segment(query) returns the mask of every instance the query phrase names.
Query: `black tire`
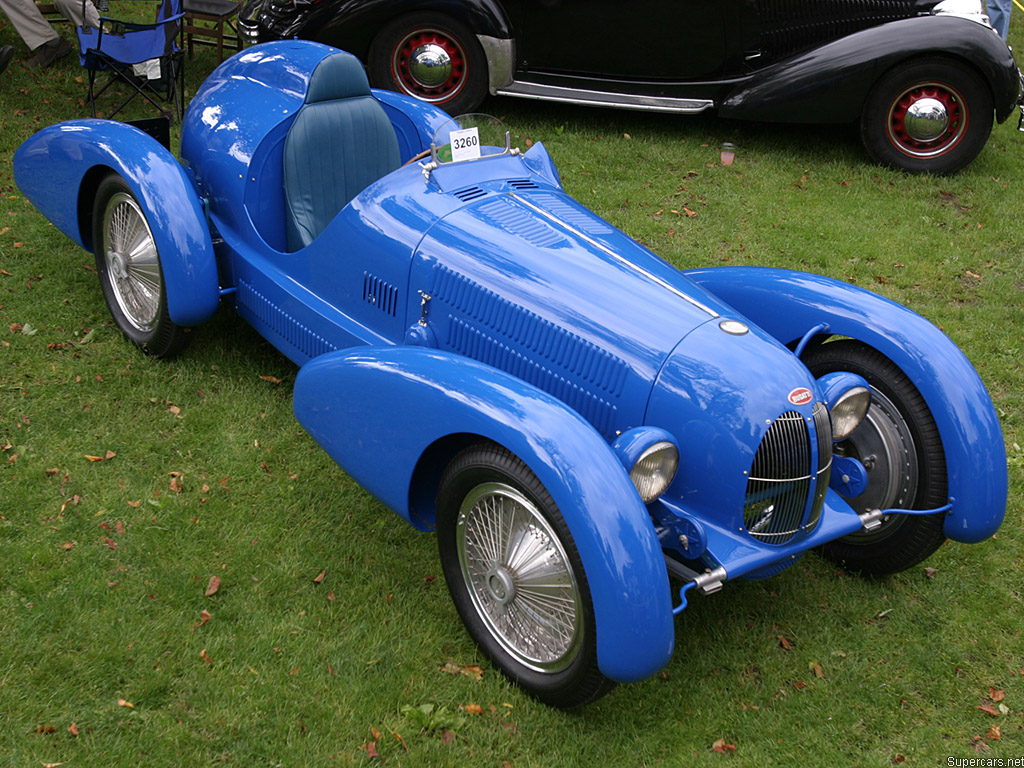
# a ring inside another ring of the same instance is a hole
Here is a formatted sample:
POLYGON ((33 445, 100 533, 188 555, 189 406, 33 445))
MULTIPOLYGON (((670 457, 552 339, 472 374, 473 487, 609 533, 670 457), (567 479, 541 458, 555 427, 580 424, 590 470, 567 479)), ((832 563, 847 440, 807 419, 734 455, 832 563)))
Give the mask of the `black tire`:
POLYGON ((498 668, 522 689, 548 705, 565 709, 585 705, 603 696, 615 685, 598 670, 593 606, 581 560, 562 516, 545 488, 520 459, 494 442, 480 442, 454 457, 443 476, 437 502, 438 545, 443 570, 453 602, 470 636, 498 668), (505 545, 516 541, 522 546, 513 549, 505 545))
POLYGON ((125 336, 149 355, 159 358, 169 357, 180 351, 190 339, 187 330, 173 323, 168 313, 165 285, 159 253, 144 212, 130 188, 121 176, 111 173, 99 184, 93 211, 93 231, 96 265, 105 300, 116 324, 125 336))
MULTIPOLYGON (((864 463, 869 479, 864 493, 846 500, 859 512, 888 508, 933 509, 947 504, 947 468, 940 436, 927 404, 909 378, 890 360, 871 347, 853 340, 840 340, 810 348, 804 355, 804 362, 815 377, 834 371, 849 371, 864 377, 871 387, 872 403, 864 422, 845 440, 836 445, 836 454, 854 457, 864 463)), ((880 528, 871 532, 858 532, 822 546, 822 554, 850 570, 868 575, 885 575, 905 570, 928 558, 945 540, 943 529, 945 514, 930 515, 891 515, 884 518, 880 528)))
POLYGON ((418 12, 399 17, 382 27, 371 44, 367 63, 370 85, 407 94, 433 104, 454 116, 474 111, 487 95, 488 85, 487 64, 482 50, 473 33, 467 26, 445 15, 427 12, 418 12), (432 57, 422 57, 418 66, 413 53, 425 50, 432 57), (434 62, 435 66, 426 66, 428 60, 434 62))
POLYGON ((994 115, 993 97, 986 81, 967 63, 939 57, 912 60, 898 65, 881 77, 868 96, 862 112, 860 129, 862 141, 869 155, 880 164, 916 173, 951 174, 961 170, 981 152, 992 130, 994 115))

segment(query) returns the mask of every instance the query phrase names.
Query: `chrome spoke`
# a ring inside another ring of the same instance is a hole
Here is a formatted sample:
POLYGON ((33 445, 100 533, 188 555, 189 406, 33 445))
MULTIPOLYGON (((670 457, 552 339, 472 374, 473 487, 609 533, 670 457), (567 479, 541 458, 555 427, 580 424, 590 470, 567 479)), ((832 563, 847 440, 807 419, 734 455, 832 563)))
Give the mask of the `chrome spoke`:
POLYGON ((162 289, 162 277, 155 240, 138 203, 127 193, 118 193, 111 198, 104 213, 103 254, 110 284, 118 306, 129 323, 137 330, 144 333, 151 331, 158 319, 162 289))
POLYGON ((561 669, 570 664, 580 640, 581 597, 564 548, 550 524, 531 501, 510 486, 493 483, 479 486, 468 494, 460 511, 458 541, 460 564, 467 587, 479 614, 496 640, 521 663, 531 668, 549 672, 561 669))

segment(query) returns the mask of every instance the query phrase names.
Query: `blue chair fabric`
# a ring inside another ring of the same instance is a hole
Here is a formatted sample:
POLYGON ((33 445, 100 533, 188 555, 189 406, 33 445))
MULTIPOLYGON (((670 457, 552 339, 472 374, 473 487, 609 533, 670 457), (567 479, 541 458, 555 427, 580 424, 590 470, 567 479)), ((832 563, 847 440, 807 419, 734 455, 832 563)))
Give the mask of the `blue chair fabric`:
MULTIPOLYGON (((182 0, 159 0, 154 23, 138 23, 101 15, 99 28, 85 26, 77 28, 80 62, 87 70, 91 114, 96 117, 96 100, 111 87, 119 83, 128 88, 128 96, 106 115, 112 118, 137 97, 141 97, 166 115, 168 105, 175 119, 180 120, 183 110, 184 82, 184 58, 179 42, 183 17, 182 0), (109 76, 105 84, 97 87, 97 76, 105 71, 109 76)), ((122 2, 150 2, 150 0, 122 0, 122 2)))
POLYGON ((339 51, 321 61, 311 76, 306 98, 286 136, 283 153, 283 167, 288 226, 288 247, 293 251, 309 245, 348 202, 366 187, 401 165, 399 147, 393 128, 383 109, 371 94, 363 66, 355 56, 339 51))

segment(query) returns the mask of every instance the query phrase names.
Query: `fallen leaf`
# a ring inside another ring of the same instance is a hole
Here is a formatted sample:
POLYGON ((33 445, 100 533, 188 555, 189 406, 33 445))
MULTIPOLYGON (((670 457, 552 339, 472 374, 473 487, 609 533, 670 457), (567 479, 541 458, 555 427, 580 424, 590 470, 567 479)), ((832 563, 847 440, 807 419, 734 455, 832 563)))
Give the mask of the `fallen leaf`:
POLYGON ((991 700, 996 703, 1002 701, 1005 697, 1005 692, 990 686, 989 691, 989 696, 991 700))
POLYGON ((212 618, 212 615, 205 609, 201 611, 200 617, 200 621, 198 626, 203 626, 209 622, 212 618))
POLYGON ((986 733, 985 739, 986 738, 990 740, 1001 740, 1001 731, 999 726, 992 726, 986 733))
POLYGON ((924 570, 926 577, 930 579, 934 579, 937 573, 937 569, 930 567, 926 567, 924 570))
POLYGON ((200 658, 207 663, 212 663, 212 659, 205 648, 200 651, 200 658))
POLYGON ((112 550, 117 550, 117 543, 107 537, 103 537, 104 543, 112 550))
POLYGON ((134 708, 134 704, 130 702, 123 699, 118 699, 118 706, 130 708, 134 708))
POLYGON ((713 743, 712 748, 714 752, 721 753, 736 752, 736 746, 732 744, 727 743, 723 737, 713 743))
POLYGON ((114 451, 109 450, 102 456, 86 455, 85 457, 91 462, 100 462, 107 461, 113 458, 117 455, 114 451))
POLYGON ((312 579, 312 583, 318 584, 322 583, 326 575, 326 569, 323 569, 317 576, 312 579))
POLYGON ((792 684, 794 688, 799 691, 804 689, 807 687, 807 683, 801 680, 796 681, 792 684))
POLYGON ((205 591, 205 596, 208 597, 213 596, 219 590, 221 583, 221 579, 216 576, 211 576, 205 591))
POLYGON ((442 733, 442 744, 447 745, 453 741, 455 737, 453 733, 447 729, 444 729, 442 733))
POLYGON ((477 704, 469 704, 464 706, 464 710, 469 714, 475 716, 479 716, 483 714, 483 710, 481 706, 477 704))
POLYGON ((780 647, 788 651, 792 649, 792 646, 788 640, 783 636, 779 634, 778 638, 780 647))
POLYGON ((275 384, 281 384, 282 380, 273 376, 266 375, 268 376, 261 376, 261 379, 269 382, 275 384))
POLYGON ((70 734, 76 737, 79 736, 79 731, 78 727, 76 723, 72 722, 68 729, 67 729, 70 734))
POLYGON ((809 667, 815 677, 820 679, 826 677, 822 667, 816 663, 810 663, 809 667))
POLYGON ((58 544, 58 549, 67 550, 71 550, 74 546, 74 542, 69 541, 59 545, 58 544))
POLYGON ((991 704, 987 704, 983 705, 978 705, 976 708, 994 716, 999 716, 1000 712, 994 708, 991 704))

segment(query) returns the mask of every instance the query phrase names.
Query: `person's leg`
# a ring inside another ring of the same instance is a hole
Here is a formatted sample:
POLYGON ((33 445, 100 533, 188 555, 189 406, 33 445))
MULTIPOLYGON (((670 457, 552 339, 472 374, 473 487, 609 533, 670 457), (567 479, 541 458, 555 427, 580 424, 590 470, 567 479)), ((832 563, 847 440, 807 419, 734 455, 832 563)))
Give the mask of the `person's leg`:
POLYGON ((99 26, 99 16, 96 8, 91 0, 87 0, 84 4, 84 18, 83 15, 83 4, 82 0, 52 0, 60 13, 72 22, 76 27, 81 26, 86 26, 95 28, 99 26))
POLYGON ((1009 25, 1012 6, 1012 0, 987 0, 987 10, 991 24, 1005 41, 1008 36, 1009 25))
POLYGON ((0 8, 9 19, 28 48, 35 51, 48 42, 55 42, 61 37, 44 18, 33 0, 0 0, 0 8))

